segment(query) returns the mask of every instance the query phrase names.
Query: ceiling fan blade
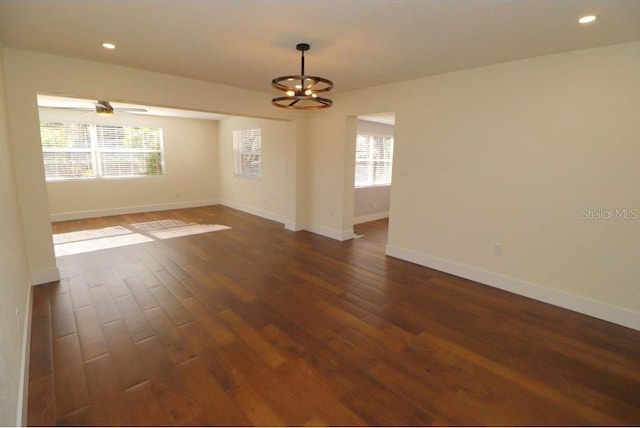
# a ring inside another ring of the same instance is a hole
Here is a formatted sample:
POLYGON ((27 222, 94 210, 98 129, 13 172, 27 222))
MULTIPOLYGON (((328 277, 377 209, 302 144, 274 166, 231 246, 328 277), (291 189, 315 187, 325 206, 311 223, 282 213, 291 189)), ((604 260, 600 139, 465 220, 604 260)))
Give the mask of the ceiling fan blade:
POLYGON ((99 100, 94 103, 96 107, 99 107, 105 109, 114 109, 108 101, 100 100, 99 100))
POLYGON ((123 112, 148 112, 148 110, 143 108, 132 108, 120 107, 116 107, 115 106, 114 111, 123 112))
POLYGON ((66 106, 55 106, 41 105, 38 107, 42 108, 63 109, 73 110, 88 111, 95 111, 95 108, 86 107, 66 106))
POLYGON ((93 112, 106 115, 113 114, 114 112, 123 113, 149 113, 148 109, 135 106, 128 107, 124 106, 114 107, 109 101, 103 100, 98 100, 94 101, 91 101, 92 107, 80 105, 46 105, 48 104, 38 105, 42 108, 48 108, 72 110, 80 111, 93 112))

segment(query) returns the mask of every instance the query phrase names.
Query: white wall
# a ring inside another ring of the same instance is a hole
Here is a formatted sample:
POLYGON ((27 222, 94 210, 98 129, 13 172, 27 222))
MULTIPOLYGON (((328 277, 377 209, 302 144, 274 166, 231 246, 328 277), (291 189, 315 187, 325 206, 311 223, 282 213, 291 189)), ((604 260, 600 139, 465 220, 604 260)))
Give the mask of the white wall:
POLYGON ((500 286, 520 290, 540 299, 565 300, 576 309, 595 310, 640 327, 640 263, 640 219, 604 221, 581 219, 582 209, 640 208, 640 167, 640 42, 526 60, 441 76, 419 82, 417 96, 395 111, 400 118, 396 127, 396 171, 404 170, 406 177, 395 173, 389 242, 396 254, 414 257, 432 265, 447 265, 460 274, 484 277, 500 286), (503 244, 502 256, 494 255, 494 243, 503 244), (591 305, 592 300, 610 306, 591 305))
POLYGON ((27 424, 23 412, 23 402, 26 382, 25 377, 28 364, 28 327, 30 322, 31 304, 31 291, 22 224, 18 201, 8 126, 5 84, 2 59, 0 54, 0 255, 0 426, 16 426, 27 424))
POLYGON ((357 224, 389 217, 389 206, 391 186, 375 186, 373 187, 354 188, 354 224, 357 224))
POLYGON ((317 110, 296 122, 304 131, 304 136, 298 144, 304 153, 301 157, 303 163, 304 189, 305 229, 338 240, 345 240, 353 238, 354 190, 355 158, 355 146, 357 123, 356 115, 343 115, 343 110, 317 110))
POLYGON ((218 198, 218 123, 214 121, 127 114, 116 114, 111 117, 100 117, 94 114, 69 110, 42 108, 40 114, 40 121, 60 121, 90 123, 136 125, 162 128, 164 152, 165 172, 163 176, 122 179, 103 179, 52 181, 47 183, 50 213, 53 220, 59 220, 146 211, 215 204, 218 198))
POLYGON ((287 191, 287 152, 292 146, 291 136, 288 132, 287 123, 282 121, 245 117, 233 117, 220 121, 219 167, 220 195, 220 202, 225 205, 246 211, 284 224, 285 218, 287 191), (233 132, 245 129, 254 129, 261 128, 261 178, 256 180, 234 176, 234 165, 233 132))
MULTIPOLYGON (((349 142, 334 143, 347 128, 345 117, 376 111, 396 112, 393 191, 391 197, 388 253, 549 302, 640 329, 640 263, 640 219, 583 220, 583 209, 637 209, 640 217, 640 167, 640 42, 636 42, 506 63, 337 95, 331 112, 318 118, 309 142, 314 153, 312 171, 327 179, 329 188, 350 184, 348 176, 336 173, 349 142), (495 243, 502 244, 502 255, 494 255, 495 243)), ((314 207, 333 206, 341 202, 333 193, 324 194, 312 183, 314 207)), ((330 216, 315 217, 320 224, 333 225, 330 216)), ((344 204, 344 218, 350 209, 344 204)))

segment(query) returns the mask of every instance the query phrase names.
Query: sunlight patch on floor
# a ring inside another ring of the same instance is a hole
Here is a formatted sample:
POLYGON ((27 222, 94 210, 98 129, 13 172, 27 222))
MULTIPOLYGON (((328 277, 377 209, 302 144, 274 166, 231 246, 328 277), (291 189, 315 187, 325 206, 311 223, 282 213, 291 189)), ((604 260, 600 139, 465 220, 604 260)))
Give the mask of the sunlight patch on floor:
POLYGON ((148 235, 158 239, 168 239, 197 234, 213 232, 223 230, 230 229, 229 226, 214 224, 206 224, 186 223, 180 220, 162 220, 156 221, 133 224, 130 226, 148 235))
POLYGON ((162 220, 132 224, 127 226, 115 226, 97 229, 70 232, 53 235, 54 248, 56 257, 83 253, 155 241, 231 229, 231 227, 225 225, 188 223, 177 219, 162 220))

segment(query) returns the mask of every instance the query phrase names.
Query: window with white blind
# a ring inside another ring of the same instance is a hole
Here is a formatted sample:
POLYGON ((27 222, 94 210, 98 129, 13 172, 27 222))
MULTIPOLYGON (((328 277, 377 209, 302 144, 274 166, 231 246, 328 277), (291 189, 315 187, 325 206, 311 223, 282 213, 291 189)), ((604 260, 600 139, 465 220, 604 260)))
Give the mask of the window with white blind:
POLYGON ((359 133, 356 138, 355 171, 355 187, 367 187, 389 185, 391 184, 394 137, 359 133))
POLYGON ((235 176, 250 179, 261 179, 261 128, 254 129, 238 130, 233 132, 233 137, 234 159, 235 164, 234 171, 235 176))
POLYGON ((155 176, 164 174, 164 163, 162 133, 161 128, 154 128, 118 125, 104 125, 50 122, 41 122, 40 127, 46 181, 77 179, 155 176))

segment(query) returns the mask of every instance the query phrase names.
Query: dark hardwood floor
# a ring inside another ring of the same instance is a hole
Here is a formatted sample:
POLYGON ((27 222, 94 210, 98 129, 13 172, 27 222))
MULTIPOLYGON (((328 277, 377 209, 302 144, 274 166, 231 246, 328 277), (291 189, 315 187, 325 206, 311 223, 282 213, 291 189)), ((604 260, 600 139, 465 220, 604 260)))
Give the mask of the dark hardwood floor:
POLYGON ((54 223, 62 281, 35 288, 31 344, 28 425, 612 425, 640 425, 640 333, 383 255, 387 222, 384 220, 355 227, 364 237, 343 243, 306 232, 290 233, 279 224, 220 206, 54 223))

